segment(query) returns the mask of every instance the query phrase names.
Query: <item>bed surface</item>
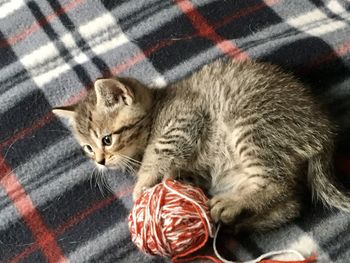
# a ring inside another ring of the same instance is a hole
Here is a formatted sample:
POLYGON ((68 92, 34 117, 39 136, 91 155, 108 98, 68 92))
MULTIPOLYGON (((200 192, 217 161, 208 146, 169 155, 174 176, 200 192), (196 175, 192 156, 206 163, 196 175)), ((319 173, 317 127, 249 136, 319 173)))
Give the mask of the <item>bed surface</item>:
MULTIPOLYGON (((347 185, 350 181, 349 143, 350 101, 350 2, 338 0, 312 0, 298 1, 276 0, 246 0, 242 1, 224 0, 179 0, 175 1, 153 0, 146 1, 134 0, 107 1, 67 0, 34 1, 20 0, 0 0, 0 262, 166 262, 162 259, 143 256, 131 242, 127 225, 127 216, 132 205, 131 197, 132 177, 116 172, 109 172, 106 177, 113 190, 113 194, 101 193, 94 179, 89 179, 95 166, 82 153, 64 121, 57 119, 51 112, 51 107, 71 104, 81 99, 97 77, 116 75, 135 77, 147 84, 161 87, 182 78, 202 65, 222 56, 271 62, 295 73, 330 110, 340 129, 336 160, 337 177, 347 185)), ((300 219, 280 229, 264 235, 252 235, 234 242, 234 253, 241 260, 249 259, 271 250, 292 248, 308 254, 315 250, 320 262, 350 263, 350 215, 326 208, 316 204, 300 219)))

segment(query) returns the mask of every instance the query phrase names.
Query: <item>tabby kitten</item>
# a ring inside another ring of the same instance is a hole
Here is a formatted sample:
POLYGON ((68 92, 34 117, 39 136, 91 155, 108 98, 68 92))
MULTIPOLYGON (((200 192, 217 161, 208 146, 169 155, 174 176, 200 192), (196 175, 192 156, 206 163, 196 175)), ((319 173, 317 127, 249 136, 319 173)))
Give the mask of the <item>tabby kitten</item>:
POLYGON ((94 83, 94 88, 85 99, 76 105, 54 109, 54 113, 71 118, 76 136, 86 152, 98 165, 113 168, 121 168, 125 166, 125 161, 140 155, 142 162, 137 173, 137 179, 132 198, 137 199, 144 190, 153 186, 165 178, 171 176, 190 177, 193 183, 204 188, 210 197, 211 216, 216 221, 232 225, 235 231, 262 231, 277 227, 299 215, 303 204, 303 196, 308 185, 312 190, 314 195, 320 198, 324 203, 350 212, 349 196, 342 193, 332 180, 332 157, 334 142, 334 134, 330 120, 306 89, 298 81, 275 66, 250 62, 238 63, 220 60, 204 67, 189 77, 172 85, 165 89, 152 89, 135 80, 127 78, 99 79, 94 83))

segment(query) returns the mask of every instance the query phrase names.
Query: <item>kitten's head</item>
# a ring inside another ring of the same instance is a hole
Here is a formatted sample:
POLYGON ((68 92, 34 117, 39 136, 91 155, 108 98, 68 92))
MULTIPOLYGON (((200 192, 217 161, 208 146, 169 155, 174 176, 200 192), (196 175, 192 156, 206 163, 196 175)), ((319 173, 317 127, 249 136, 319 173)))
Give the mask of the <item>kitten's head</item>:
POLYGON ((56 115, 68 118, 71 120, 75 136, 86 153, 91 158, 96 162, 99 167, 121 168, 125 168, 127 159, 132 158, 143 153, 146 146, 150 127, 150 112, 152 105, 152 91, 135 80, 127 78, 115 79, 109 79, 99 79, 95 81, 94 87, 82 101, 77 104, 69 106, 54 108, 53 111, 56 115))

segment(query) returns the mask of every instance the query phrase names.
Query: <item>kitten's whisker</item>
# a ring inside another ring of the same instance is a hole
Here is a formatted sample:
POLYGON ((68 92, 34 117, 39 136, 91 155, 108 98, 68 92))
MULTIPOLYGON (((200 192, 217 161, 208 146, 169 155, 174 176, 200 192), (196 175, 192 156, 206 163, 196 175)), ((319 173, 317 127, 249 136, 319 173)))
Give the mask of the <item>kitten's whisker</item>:
POLYGON ((100 172, 101 171, 98 171, 97 180, 96 179, 97 185, 97 186, 99 190, 103 197, 104 197, 104 194, 102 184, 102 178, 100 172))
POLYGON ((123 163, 127 170, 128 171, 131 173, 135 173, 135 169, 133 167, 131 163, 130 165, 130 161, 122 156, 121 155, 121 159, 123 163))
POLYGON ((119 155, 137 164, 141 164, 141 162, 133 158, 123 154, 119 153, 119 155))
POLYGON ((93 186, 92 188, 92 182, 94 171, 96 170, 97 166, 95 167, 94 168, 91 174, 90 175, 90 187, 92 190, 93 186))
POLYGON ((131 169, 134 170, 133 166, 134 164, 129 161, 130 160, 124 159, 123 160, 123 164, 127 166, 131 169))
POLYGON ((104 186, 108 193, 112 193, 113 191, 109 183, 108 184, 108 180, 107 180, 105 171, 102 171, 103 182, 104 186))
POLYGON ((3 160, 1 164, 2 166, 3 164, 4 163, 7 156, 9 152, 13 147, 14 149, 14 145, 17 141, 18 142, 19 139, 16 139, 15 141, 10 144, 3 157, 2 158, 3 160))
MULTIPOLYGON (((106 180, 106 175, 104 170, 97 170, 97 173, 95 177, 96 181, 95 182, 95 186, 97 186, 102 196, 105 197, 106 195, 106 190, 108 194, 113 192, 112 189, 108 183, 107 178, 106 180)), ((98 167, 96 166, 94 170, 95 171, 98 167)))
MULTIPOLYGON (((6 174, 5 175, 0 177, 0 179, 2 179, 8 176, 12 173, 13 173, 20 167, 22 166, 20 165, 18 165, 18 166, 12 169, 10 170, 12 171, 10 171, 6 174)), ((26 177, 27 176, 23 177, 26 178, 26 177)))
POLYGON ((105 190, 106 186, 105 177, 104 170, 101 170, 100 173, 101 190, 102 196, 105 197, 105 190))
POLYGON ((141 162, 140 162, 136 160, 131 158, 127 158, 129 161, 137 165, 141 165, 141 162))
POLYGON ((126 160, 121 157, 120 160, 120 161, 122 165, 122 167, 121 165, 122 170, 126 171, 124 170, 128 171, 128 166, 126 162, 126 160))
POLYGON ((94 173, 95 183, 95 187, 98 187, 99 181, 99 171, 97 165, 95 170, 94 168, 94 173))
POLYGON ((120 160, 124 167, 125 167, 126 171, 131 172, 129 173, 135 174, 136 172, 134 166, 140 166, 140 163, 142 162, 137 161, 134 159, 130 157, 119 153, 120 160))
POLYGON ((135 173, 135 169, 133 167, 132 163, 130 162, 131 161, 122 156, 122 161, 123 159, 124 164, 129 170, 130 173, 135 173))

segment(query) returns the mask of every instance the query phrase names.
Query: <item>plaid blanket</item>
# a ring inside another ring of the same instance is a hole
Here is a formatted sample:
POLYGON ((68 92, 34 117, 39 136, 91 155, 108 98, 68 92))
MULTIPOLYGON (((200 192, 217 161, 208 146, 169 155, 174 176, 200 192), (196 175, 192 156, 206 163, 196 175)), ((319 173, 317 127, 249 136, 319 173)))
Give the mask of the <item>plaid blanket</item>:
MULTIPOLYGON (((173 0, 121 0, 117 1, 57 0, 0 0, 0 262, 162 262, 166 260, 142 255, 131 242, 127 225, 127 216, 132 204, 130 193, 133 182, 130 176, 116 172, 108 172, 106 177, 114 192, 102 194, 95 179, 90 179, 95 167, 81 152, 65 123, 55 118, 51 112, 53 106, 73 103, 81 99, 97 77, 115 75, 133 76, 150 85, 162 87, 188 74, 202 65, 222 56, 228 56, 238 60, 251 59, 275 63, 296 74, 330 110, 340 129, 336 161, 337 177, 346 184, 350 183, 349 141, 346 136, 350 127, 350 2, 339 0, 309 0, 299 1, 277 0, 173 0)), ((310 205, 309 211, 300 219, 278 230, 262 235, 254 234, 235 240, 233 253, 241 260, 253 258, 266 251, 290 248, 296 249, 305 254, 316 252, 320 262, 350 262, 350 215, 326 209, 320 205, 310 205)))

